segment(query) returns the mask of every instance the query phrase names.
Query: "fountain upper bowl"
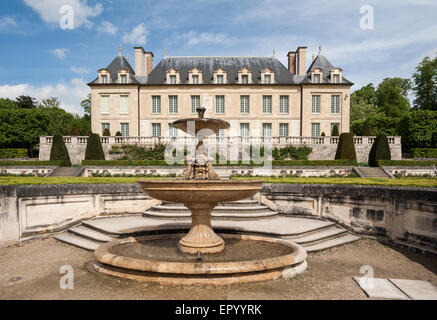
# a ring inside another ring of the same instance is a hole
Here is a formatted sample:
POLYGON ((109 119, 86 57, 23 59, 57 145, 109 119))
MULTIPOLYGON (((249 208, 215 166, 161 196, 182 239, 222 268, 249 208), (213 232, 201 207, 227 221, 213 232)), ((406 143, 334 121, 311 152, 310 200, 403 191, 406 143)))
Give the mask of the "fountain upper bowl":
POLYGON ((248 198, 256 194, 261 188, 264 180, 187 180, 169 179, 167 180, 140 180, 138 182, 143 192, 153 198, 164 201, 178 203, 210 203, 229 202, 236 201, 248 198))

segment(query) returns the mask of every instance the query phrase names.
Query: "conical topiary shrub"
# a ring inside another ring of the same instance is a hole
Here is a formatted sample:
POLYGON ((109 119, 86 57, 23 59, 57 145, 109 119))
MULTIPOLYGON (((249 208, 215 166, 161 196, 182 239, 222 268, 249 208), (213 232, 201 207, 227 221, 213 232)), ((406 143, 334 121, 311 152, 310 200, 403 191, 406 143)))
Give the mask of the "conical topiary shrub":
POLYGON ((61 166, 71 166, 71 163, 67 148, 64 141, 63 136, 58 134, 53 135, 53 139, 50 156, 50 160, 58 161, 62 161, 61 166))
POLYGON ((326 136, 325 132, 323 132, 322 131, 321 136, 326 136))
POLYGON ((85 155, 85 160, 105 160, 105 157, 101 143, 100 136, 97 134, 91 134, 88 139, 85 155))
POLYGON ((86 136, 90 136, 92 133, 91 129, 90 131, 89 129, 86 133, 86 136))
POLYGON ((74 126, 72 126, 69 131, 68 135, 71 136, 79 136, 79 130, 74 126))
POLYGON ((338 125, 334 125, 332 133, 332 136, 339 136, 339 130, 338 125))
POLYGON ((370 166, 375 167, 379 166, 378 165, 378 160, 391 160, 391 154, 389 144, 386 135, 382 134, 381 134, 376 137, 376 138, 373 144, 369 153, 369 159, 368 161, 370 166))
POLYGON ((351 133, 342 133, 340 136, 339 140, 335 157, 336 161, 338 159, 351 159, 356 161, 356 155, 354 143, 353 138, 353 134, 351 133))
POLYGON ((362 136, 373 136, 372 131, 370 127, 367 122, 366 122, 363 127, 362 134, 362 136))
POLYGON ((110 132, 109 128, 105 128, 103 132, 103 136, 110 136, 111 135, 110 132))
POLYGON ((116 136, 122 136, 121 132, 119 131, 117 131, 115 135, 116 136))

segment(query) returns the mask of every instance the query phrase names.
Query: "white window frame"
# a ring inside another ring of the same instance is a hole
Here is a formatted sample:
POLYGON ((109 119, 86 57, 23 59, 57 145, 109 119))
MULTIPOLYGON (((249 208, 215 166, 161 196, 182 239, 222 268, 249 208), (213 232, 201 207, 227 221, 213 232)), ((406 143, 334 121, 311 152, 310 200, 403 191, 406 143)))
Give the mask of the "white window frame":
POLYGON ((175 75, 170 75, 170 84, 175 85, 173 84, 177 84, 177 76, 175 75))
POLYGON ((270 95, 263 95, 263 100, 262 105, 263 105, 262 109, 262 113, 265 114, 272 114, 273 109, 272 104, 272 96, 270 95))
POLYGON ((174 127, 173 127, 172 123, 169 123, 169 132, 168 130, 169 137, 177 137, 178 135, 178 129, 174 127))
POLYGON ((287 95, 281 95, 280 98, 280 104, 279 113, 282 114, 289 114, 289 96, 287 95), (285 105, 284 101, 285 99, 286 103, 285 105), (285 110, 287 111, 284 111, 285 110))
POLYGON ((250 135, 250 124, 248 123, 240 123, 240 136, 243 137, 248 138, 250 135))
POLYGON ((288 137, 289 135, 289 123, 280 123, 279 126, 279 136, 282 137, 288 137), (285 129, 287 130, 284 130, 285 129))
POLYGON ((129 114, 129 95, 120 95, 120 114, 125 114, 123 115, 129 114))
POLYGON ((161 96, 159 95, 156 95, 152 96, 152 114, 161 114, 161 96))
POLYGON ((271 84, 272 82, 272 76, 269 74, 265 74, 264 77, 264 84, 271 84))
POLYGON ((313 79, 314 79, 313 83, 318 84, 322 83, 321 82, 320 80, 321 78, 320 74, 313 74, 313 79))
POLYGON ((191 112, 192 114, 196 114, 197 113, 196 109, 201 106, 200 101, 200 96, 198 95, 192 95, 191 98, 191 112))
POLYGON ((312 95, 312 114, 320 114, 321 108, 321 95, 312 95))
POLYGON ((169 100, 168 113, 171 114, 178 114, 178 96, 176 95, 171 95, 169 96, 169 100))
POLYGON ((195 74, 197 75, 192 75, 192 84, 199 84, 199 75, 195 74))
POLYGON ((240 114, 249 114, 250 112, 250 96, 248 95, 241 95, 240 98, 240 114))
POLYGON ((340 95, 331 95, 331 114, 340 114, 340 104, 341 98, 340 100, 340 95), (335 101, 336 100, 338 101, 335 101))
POLYGON ((129 136, 129 132, 130 128, 129 127, 129 123, 120 123, 120 131, 122 135, 122 136, 127 137, 125 136, 129 136), (126 131, 127 128, 127 133, 126 131))
POLYGON ((161 137, 161 123, 152 123, 152 136, 155 137, 161 137), (156 132, 157 130, 160 132, 156 132), (157 133, 158 133, 160 134, 158 135, 157 133))
POLYGON ((108 76, 106 75, 101 75, 101 83, 103 84, 107 84, 108 82, 108 76))
POLYGON ((224 75, 220 74, 221 75, 216 75, 216 83, 219 84, 224 84, 224 75))
POLYGON ((320 132, 320 123, 311 123, 311 136, 314 137, 319 137, 321 133, 320 132), (317 131, 318 129, 318 133, 317 131))
POLYGON ((110 114, 110 96, 108 95, 101 95, 101 102, 100 100, 101 108, 101 114, 110 114))
POLYGON ((103 134, 106 128, 108 128, 110 131, 110 123, 101 123, 102 133, 102 137, 103 135, 103 134))
POLYGON ((262 134, 263 138, 268 138, 272 137, 272 123, 263 123, 262 126, 262 134))
POLYGON ((249 75, 245 74, 244 73, 241 77, 241 83, 244 84, 249 84, 249 75))
POLYGON ((223 95, 217 95, 216 98, 216 104, 215 113, 218 114, 224 114, 225 112, 225 96, 223 95))

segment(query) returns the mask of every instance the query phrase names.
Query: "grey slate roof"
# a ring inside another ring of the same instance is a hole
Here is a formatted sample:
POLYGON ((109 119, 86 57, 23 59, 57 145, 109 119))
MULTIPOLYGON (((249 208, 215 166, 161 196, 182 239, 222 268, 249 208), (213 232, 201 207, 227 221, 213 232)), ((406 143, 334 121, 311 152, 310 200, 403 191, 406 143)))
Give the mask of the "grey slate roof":
MULTIPOLYGON (((311 70, 315 68, 320 68, 323 72, 322 83, 327 84, 331 83, 329 77, 331 69, 335 68, 324 56, 318 55, 309 68, 306 75, 292 75, 288 69, 277 59, 272 57, 167 57, 161 60, 148 76, 136 76, 134 71, 128 61, 120 54, 113 60, 107 68, 111 75, 111 83, 117 83, 117 71, 120 69, 128 69, 130 76, 129 84, 156 85, 161 85, 166 83, 166 71, 172 68, 179 71, 181 84, 188 84, 188 71, 196 67, 203 72, 202 80, 204 84, 213 84, 213 71, 219 68, 221 68, 227 72, 227 84, 238 84, 238 71, 244 68, 251 70, 252 74, 252 83, 257 84, 261 84, 261 70, 268 68, 274 70, 274 79, 276 84, 311 84, 311 70)), ((342 84, 352 84, 352 82, 343 77, 342 84)), ((88 84, 98 84, 98 77, 88 84)))
POLYGON ((174 68, 180 72, 180 80, 182 84, 188 83, 188 71, 194 68, 198 68, 203 72, 202 77, 203 83, 208 84, 213 83, 213 74, 214 70, 221 68, 227 72, 227 84, 233 84, 238 83, 238 71, 244 68, 249 69, 252 73, 252 83, 258 84, 261 83, 261 70, 268 68, 274 70, 274 75, 275 83, 284 84, 294 84, 298 83, 295 78, 281 62, 275 58, 271 57, 167 57, 162 60, 153 70, 149 75, 147 83, 151 85, 156 84, 164 84, 167 70, 174 68))
MULTIPOLYGON (((321 81, 322 84, 329 84, 331 83, 330 78, 330 70, 336 68, 323 56, 319 54, 314 60, 310 66, 307 71, 307 74, 303 80, 302 83, 306 84, 308 83, 312 83, 311 78, 311 71, 314 69, 318 68, 322 69, 323 75, 321 81)), ((342 79, 342 84, 354 84, 348 80, 343 76, 342 79)))
MULTIPOLYGON (((130 77, 129 78, 128 84, 138 84, 140 83, 135 76, 135 73, 131 66, 125 57, 120 54, 107 66, 109 67, 105 68, 110 72, 111 82, 108 82, 108 84, 112 83, 113 84, 118 83, 118 70, 123 69, 127 69, 129 73, 130 77)), ((97 77, 96 79, 89 83, 90 84, 99 84, 98 79, 97 77)))

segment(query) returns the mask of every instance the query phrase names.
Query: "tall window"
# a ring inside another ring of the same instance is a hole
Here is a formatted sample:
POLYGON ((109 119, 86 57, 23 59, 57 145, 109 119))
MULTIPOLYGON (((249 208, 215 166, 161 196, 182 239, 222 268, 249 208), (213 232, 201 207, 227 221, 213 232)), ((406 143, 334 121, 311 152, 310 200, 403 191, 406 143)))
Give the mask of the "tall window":
POLYGON ((102 75, 101 77, 101 81, 103 84, 107 84, 107 78, 108 80, 107 75, 102 75))
POLYGON ((311 126, 311 136, 314 137, 320 136, 320 123, 312 123, 311 126))
POLYGON ((240 123, 240 136, 243 137, 249 137, 249 123, 240 123))
POLYGON ((120 98, 120 114, 127 114, 129 113, 128 96, 129 95, 121 95, 120 98))
POLYGON ((103 95, 105 96, 101 96, 101 114, 108 114, 110 113, 109 96, 110 95, 103 95))
POLYGON ((176 84, 176 75, 170 75, 170 84, 176 84))
POLYGON ((340 123, 331 123, 330 130, 331 128, 331 137, 333 133, 333 131, 335 126, 337 126, 338 131, 340 131, 340 123))
POLYGON ((174 114, 178 113, 178 101, 177 96, 169 96, 169 114, 174 114))
POLYGON ((199 84, 199 76, 197 75, 193 75, 192 78, 192 83, 195 84, 199 84))
POLYGON ((289 112, 289 96, 280 96, 280 113, 283 114, 288 114, 289 112))
POLYGON ((105 130, 106 129, 110 130, 110 124, 108 123, 103 123, 101 124, 102 132, 102 137, 103 135, 103 134, 105 130))
POLYGON ((249 112, 249 96, 245 95, 247 96, 240 96, 240 113, 243 114, 248 114, 249 112))
POLYGON ((170 122, 169 127, 169 136, 172 137, 177 137, 178 135, 178 129, 174 127, 173 126, 170 122))
POLYGON ((152 96, 152 114, 160 114, 161 112, 161 96, 152 96))
POLYGON ((122 136, 129 136, 129 123, 121 123, 121 132, 122 136))
POLYGON ((200 96, 191 96, 191 113, 197 113, 196 109, 199 107, 200 107, 200 96))
POLYGON ((152 123, 152 136, 155 137, 160 137, 161 135, 161 124, 159 123, 152 123))
POLYGON ((223 138, 225 134, 225 133, 224 129, 219 129, 219 130, 216 135, 217 139, 218 138, 217 140, 221 142, 225 140, 223 138))
POLYGON ((125 75, 121 75, 121 82, 122 84, 126 84, 127 82, 127 76, 125 75))
POLYGON ((313 74, 314 83, 320 83, 320 74, 313 74))
POLYGON ((221 95, 220 96, 216 96, 216 114, 224 114, 225 112, 225 96, 221 95))
POLYGON ((336 83, 340 83, 340 75, 338 74, 334 74, 333 77, 333 82, 336 83))
POLYGON ((242 75, 242 83, 244 84, 248 84, 248 75, 242 75))
POLYGON ((332 95, 331 98, 331 114, 339 114, 340 112, 340 95, 332 95))
POLYGON ((313 95, 312 98, 312 113, 315 114, 319 114, 320 112, 320 95, 313 95))
POLYGON ((217 75, 216 81, 217 79, 217 84, 223 84, 224 82, 224 76, 222 75, 217 75))
POLYGON ((270 114, 272 113, 272 96, 263 96, 263 113, 270 114))
POLYGON ((280 123, 279 126, 279 135, 282 137, 288 137, 289 135, 289 124, 287 123, 280 123))
POLYGON ((263 123, 263 129, 262 134, 263 132, 263 137, 271 137, 272 135, 272 124, 270 123, 263 123))
POLYGON ((264 83, 267 84, 271 84, 271 75, 264 75, 264 83))

